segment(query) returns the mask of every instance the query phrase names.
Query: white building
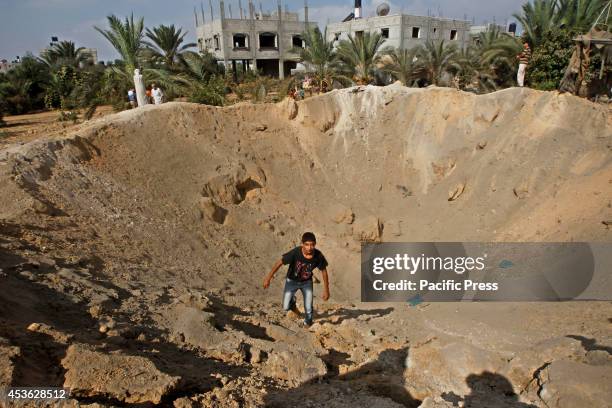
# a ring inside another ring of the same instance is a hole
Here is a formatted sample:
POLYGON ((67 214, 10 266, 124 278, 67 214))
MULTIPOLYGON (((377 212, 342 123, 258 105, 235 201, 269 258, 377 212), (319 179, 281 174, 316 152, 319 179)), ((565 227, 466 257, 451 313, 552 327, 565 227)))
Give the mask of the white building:
POLYGON ((377 8, 377 16, 365 18, 358 18, 362 14, 360 1, 356 0, 355 12, 350 14, 343 22, 328 24, 327 29, 327 41, 347 39, 349 35, 353 36, 365 32, 380 32, 385 39, 384 46, 391 46, 403 49, 408 49, 423 44, 429 40, 443 40, 448 43, 453 43, 462 48, 467 46, 471 40, 470 31, 470 21, 429 16, 418 16, 406 14, 389 14, 389 7, 384 3, 377 8))

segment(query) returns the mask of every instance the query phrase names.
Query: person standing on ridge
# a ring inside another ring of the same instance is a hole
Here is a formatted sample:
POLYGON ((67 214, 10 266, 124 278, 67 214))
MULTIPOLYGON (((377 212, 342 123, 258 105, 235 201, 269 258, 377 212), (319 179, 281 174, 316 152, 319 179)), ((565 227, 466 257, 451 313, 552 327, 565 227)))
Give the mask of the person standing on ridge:
POLYGON ((304 324, 308 326, 312 325, 313 315, 313 271, 315 268, 321 270, 324 284, 323 300, 326 301, 330 298, 328 275, 327 270, 328 263, 322 252, 316 249, 316 236, 311 232, 305 232, 302 237, 302 245, 296 247, 283 255, 273 266, 271 270, 264 279, 263 285, 264 289, 268 288, 273 277, 282 265, 288 265, 288 269, 283 294, 283 309, 286 311, 292 311, 299 315, 296 304, 296 294, 297 290, 301 290, 304 301, 305 315, 304 324))
POLYGON ((136 93, 134 89, 130 89, 128 92, 128 100, 130 104, 131 108, 136 108, 137 106, 136 93))
POLYGON ((154 84, 152 86, 152 96, 155 104, 158 105, 163 103, 163 99, 164 95, 161 89, 154 84))
POLYGON ((519 61, 519 66, 517 74, 517 82, 519 87, 524 87, 524 80, 527 66, 531 58, 531 50, 528 43, 524 41, 523 47, 523 51, 516 57, 519 61))

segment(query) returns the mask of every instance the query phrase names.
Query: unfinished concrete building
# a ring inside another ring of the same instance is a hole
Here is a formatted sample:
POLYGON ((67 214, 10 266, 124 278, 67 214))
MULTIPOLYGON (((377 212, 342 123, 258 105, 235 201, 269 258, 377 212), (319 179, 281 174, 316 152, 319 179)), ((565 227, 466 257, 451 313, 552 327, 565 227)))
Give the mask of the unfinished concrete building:
POLYGON ((210 14, 208 19, 202 6, 200 17, 196 12, 196 31, 200 51, 207 51, 213 54, 218 60, 223 62, 226 68, 236 72, 238 62, 240 62, 243 70, 257 70, 265 75, 283 78, 295 68, 299 59, 299 53, 295 50, 304 46, 302 34, 309 27, 316 27, 318 23, 308 21, 308 7, 306 3, 304 10, 305 16, 304 21, 300 21, 298 13, 290 12, 286 9, 283 11, 279 0, 276 12, 264 14, 260 2, 259 12, 256 11, 253 2, 249 0, 246 11, 242 7, 242 1, 238 0, 238 12, 235 18, 232 14, 231 3, 227 11, 224 0, 219 1, 219 16, 215 15, 211 0, 209 0, 210 14))
POLYGON ((349 35, 359 35, 365 32, 379 32, 385 39, 384 46, 391 46, 403 49, 408 49, 423 44, 429 40, 443 40, 447 43, 453 43, 462 48, 470 44, 470 22, 466 20, 461 20, 429 16, 418 16, 400 13, 390 15, 390 7, 384 2, 377 7, 376 16, 362 18, 361 0, 355 0, 355 11, 350 13, 343 21, 327 25, 327 41, 347 39, 349 35))

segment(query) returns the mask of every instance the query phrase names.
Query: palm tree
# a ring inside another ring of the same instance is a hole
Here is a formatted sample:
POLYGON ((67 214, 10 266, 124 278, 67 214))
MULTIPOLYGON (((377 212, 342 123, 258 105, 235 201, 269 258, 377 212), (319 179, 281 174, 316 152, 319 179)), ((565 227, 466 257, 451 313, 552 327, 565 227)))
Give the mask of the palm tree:
POLYGON ((90 54, 86 52, 84 47, 76 48, 74 42, 70 41, 62 41, 58 43, 54 43, 51 47, 41 54, 41 60, 50 66, 71 66, 76 68, 88 62, 91 58, 90 54))
POLYGON ((195 47, 196 43, 189 43, 182 45, 187 32, 182 32, 182 28, 176 29, 174 25, 167 26, 161 25, 152 29, 153 31, 146 29, 146 35, 152 42, 144 42, 149 48, 153 60, 161 61, 167 68, 173 68, 176 63, 183 60, 183 53, 189 49, 195 47))
POLYGON ((3 79, 0 85, 0 98, 4 101, 6 110, 12 114, 20 114, 35 109, 44 108, 44 98, 45 88, 50 80, 50 74, 49 67, 38 59, 30 54, 28 54, 22 59, 20 64, 3 75, 3 79))
POLYGON ((188 81, 205 82, 213 75, 223 75, 220 67, 213 55, 208 52, 205 52, 201 54, 189 51, 184 54, 184 69, 179 75, 188 81))
POLYGON ((419 76, 423 70, 421 65, 417 61, 417 56, 418 48, 406 49, 400 49, 393 47, 387 47, 381 51, 382 55, 381 59, 382 65, 382 71, 392 76, 395 80, 399 80, 404 86, 410 86, 419 76))
POLYGON ((174 77, 177 84, 184 94, 188 95, 190 101, 194 102, 220 106, 224 105, 225 93, 225 85, 222 78, 223 73, 220 67, 214 58, 210 53, 198 54, 194 52, 186 52, 184 56, 184 70, 179 74, 174 77))
POLYGON ((562 27, 573 29, 580 31, 587 31, 595 21, 599 14, 605 6, 606 1, 602 0, 558 0, 557 20, 562 27))
POLYGON ((524 30, 524 36, 528 43, 533 47, 537 47, 542 40, 544 34, 551 29, 557 26, 558 15, 556 11, 557 7, 557 0, 533 0, 533 3, 529 2, 524 3, 522 7, 522 14, 512 14, 520 23, 524 30))
POLYGON ((344 83, 346 79, 340 71, 338 55, 335 50, 333 41, 327 41, 327 28, 323 34, 317 26, 306 31, 302 36, 305 46, 299 50, 301 60, 311 67, 314 71, 315 81, 316 79, 321 90, 324 81, 328 84, 332 84, 334 80, 338 80, 344 83))
POLYGON ((459 55, 460 64, 465 68, 465 54, 473 54, 479 58, 473 66, 475 68, 476 80, 480 91, 490 91, 505 86, 511 86, 514 80, 514 74, 516 70, 517 61, 516 56, 522 51, 522 45, 519 39, 502 32, 497 28, 481 33, 476 38, 475 45, 468 47, 471 50, 461 51, 459 55))
POLYGON ((337 48, 339 57, 350 70, 354 81, 358 84, 368 84, 373 81, 376 68, 381 56, 378 52, 385 40, 379 32, 365 32, 352 36, 349 35, 348 40, 341 41, 337 48))
POLYGON ((133 13, 128 20, 127 16, 124 23, 116 15, 111 15, 107 17, 110 29, 106 30, 94 27, 98 31, 109 41, 120 55, 123 62, 123 73, 130 78, 133 74, 135 68, 139 67, 140 63, 141 55, 143 48, 143 40, 144 18, 140 17, 135 23, 133 13))
POLYGON ((426 77, 430 83, 438 86, 444 73, 460 71, 461 67, 457 60, 457 47, 453 44, 445 45, 444 40, 437 42, 430 40, 425 43, 420 49, 417 57, 425 72, 426 77))

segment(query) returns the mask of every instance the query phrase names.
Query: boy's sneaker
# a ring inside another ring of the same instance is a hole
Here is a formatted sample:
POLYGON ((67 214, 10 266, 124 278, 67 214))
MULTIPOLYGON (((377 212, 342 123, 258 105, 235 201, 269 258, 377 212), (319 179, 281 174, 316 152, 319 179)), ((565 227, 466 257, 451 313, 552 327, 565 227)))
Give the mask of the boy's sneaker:
POLYGON ((304 320, 302 323, 303 327, 307 328, 311 327, 313 323, 312 320, 304 320))

